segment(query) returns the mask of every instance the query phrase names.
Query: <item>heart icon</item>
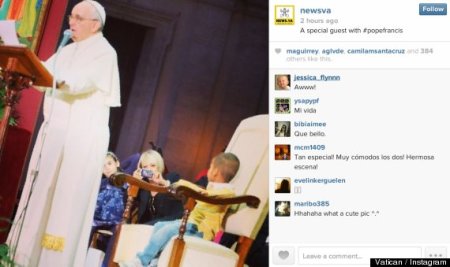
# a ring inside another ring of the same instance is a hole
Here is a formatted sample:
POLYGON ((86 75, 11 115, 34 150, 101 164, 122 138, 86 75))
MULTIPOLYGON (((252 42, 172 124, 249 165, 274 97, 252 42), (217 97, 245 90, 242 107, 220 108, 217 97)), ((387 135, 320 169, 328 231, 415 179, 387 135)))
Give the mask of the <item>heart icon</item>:
POLYGON ((279 252, 278 254, 280 258, 284 260, 285 259, 289 257, 289 252, 284 250, 285 251, 279 251, 279 252))
POLYGON ((281 51, 281 48, 275 48, 275 51, 278 55, 281 51))

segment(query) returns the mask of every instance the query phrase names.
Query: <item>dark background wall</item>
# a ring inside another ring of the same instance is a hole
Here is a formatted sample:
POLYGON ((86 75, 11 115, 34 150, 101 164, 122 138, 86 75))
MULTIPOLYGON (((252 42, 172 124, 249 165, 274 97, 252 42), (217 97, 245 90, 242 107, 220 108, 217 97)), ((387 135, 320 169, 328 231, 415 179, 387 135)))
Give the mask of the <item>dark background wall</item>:
MULTIPOLYGON (((111 136, 110 149, 114 151, 123 159, 132 154, 150 148, 148 142, 152 141, 163 149, 165 160, 169 170, 177 171, 186 178, 191 178, 200 170, 208 167, 210 158, 222 150, 226 146, 239 122, 243 119, 254 115, 268 113, 268 48, 267 1, 247 0, 205 0, 201 1, 187 0, 137 0, 133 1, 99 0, 106 7, 107 17, 104 33, 118 53, 121 79, 122 107, 112 111, 111 120, 111 136)), ((79 1, 69 1, 67 12, 79 1)))

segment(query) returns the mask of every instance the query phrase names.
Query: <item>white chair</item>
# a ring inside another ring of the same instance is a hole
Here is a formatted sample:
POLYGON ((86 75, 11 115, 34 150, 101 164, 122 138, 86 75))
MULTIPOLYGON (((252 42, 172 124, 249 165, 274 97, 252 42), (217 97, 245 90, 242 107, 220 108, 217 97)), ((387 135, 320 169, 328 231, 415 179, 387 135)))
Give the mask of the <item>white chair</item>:
MULTIPOLYGON (((268 212, 268 156, 269 126, 268 115, 258 115, 244 120, 239 124, 225 152, 231 152, 238 156, 241 162, 239 171, 231 182, 234 186, 237 196, 248 196, 221 200, 211 200, 206 202, 223 201, 232 201, 226 203, 242 203, 246 201, 247 204, 237 204, 232 206, 225 221, 224 232, 231 233, 239 236, 239 240, 233 250, 213 242, 196 237, 184 236, 182 228, 178 237, 174 237, 165 248, 161 254, 157 266, 210 267, 226 267, 243 266, 248 252, 268 212), (255 205, 255 198, 259 199, 258 208, 250 207, 255 205)), ((110 262, 110 266, 117 266, 117 262, 131 259, 144 248, 151 236, 152 226, 123 224, 120 229, 113 259, 110 262)), ((185 190, 181 190, 188 201, 185 205, 187 215, 195 204, 195 199, 200 199, 204 202, 207 197, 185 190)), ((141 181, 130 181, 126 179, 130 184, 139 183, 139 187, 161 192, 168 192, 167 188, 159 188, 143 185, 141 181)))

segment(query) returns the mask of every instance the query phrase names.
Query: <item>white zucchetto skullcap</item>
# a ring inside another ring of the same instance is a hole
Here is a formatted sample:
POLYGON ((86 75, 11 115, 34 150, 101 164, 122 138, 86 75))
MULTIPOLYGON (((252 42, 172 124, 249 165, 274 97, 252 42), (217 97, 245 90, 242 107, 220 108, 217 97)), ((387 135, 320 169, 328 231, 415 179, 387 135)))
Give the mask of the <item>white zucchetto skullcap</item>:
POLYGON ((104 8, 101 4, 96 1, 92 0, 83 0, 89 3, 94 7, 96 11, 99 15, 101 19, 101 25, 104 26, 105 24, 106 17, 106 13, 104 8))

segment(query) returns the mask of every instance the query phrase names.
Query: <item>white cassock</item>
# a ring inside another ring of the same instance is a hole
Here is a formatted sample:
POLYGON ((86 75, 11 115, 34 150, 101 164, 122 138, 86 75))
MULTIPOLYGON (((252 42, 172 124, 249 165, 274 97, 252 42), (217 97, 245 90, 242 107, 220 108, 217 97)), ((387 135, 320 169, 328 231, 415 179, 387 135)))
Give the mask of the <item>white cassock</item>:
POLYGON ((109 119, 110 107, 120 106, 120 87, 116 52, 100 32, 85 40, 68 45, 62 49, 57 57, 53 56, 46 62, 46 66, 53 74, 57 80, 64 80, 69 87, 63 90, 57 90, 53 99, 51 90, 47 90, 44 102, 44 121, 40 129, 32 155, 26 180, 13 226, 8 236, 8 245, 16 246, 15 261, 22 266, 31 267, 37 266, 46 267, 56 266, 67 267, 80 267, 84 265, 102 169, 109 142, 109 119), (33 179, 32 173, 36 168, 39 172, 37 178, 33 179))

